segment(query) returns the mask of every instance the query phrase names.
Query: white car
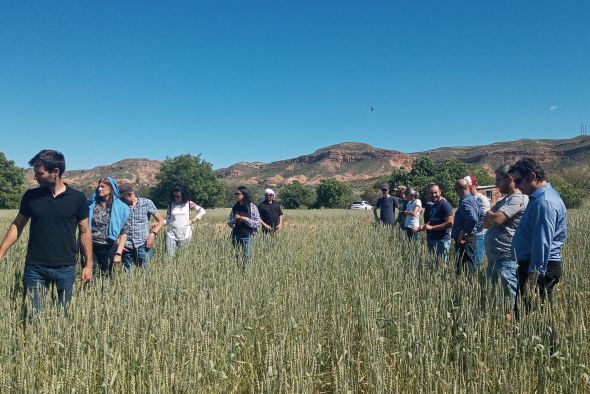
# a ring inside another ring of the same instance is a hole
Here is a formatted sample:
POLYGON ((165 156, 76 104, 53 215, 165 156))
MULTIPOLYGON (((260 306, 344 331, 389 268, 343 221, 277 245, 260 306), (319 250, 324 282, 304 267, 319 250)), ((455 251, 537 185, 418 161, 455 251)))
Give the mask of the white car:
POLYGON ((359 210, 368 210, 372 209, 372 207, 368 202, 363 200, 364 201, 354 201, 351 206, 350 208, 352 209, 359 210))

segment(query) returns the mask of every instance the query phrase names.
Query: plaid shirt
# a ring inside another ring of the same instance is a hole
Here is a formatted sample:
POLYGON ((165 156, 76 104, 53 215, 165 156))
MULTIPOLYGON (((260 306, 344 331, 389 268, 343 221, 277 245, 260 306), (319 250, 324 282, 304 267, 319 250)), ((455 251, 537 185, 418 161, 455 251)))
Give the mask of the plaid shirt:
MULTIPOLYGON (((258 208, 255 204, 251 203, 250 205, 251 211, 251 217, 246 220, 246 224, 256 232, 260 224, 261 220, 258 208)), ((236 223, 234 217, 233 208, 230 212, 228 222, 228 227, 234 228, 236 223)))
POLYGON ((134 206, 130 206, 130 214, 126 224, 128 231, 128 238, 124 247, 131 248, 138 248, 146 243, 149 232, 149 222, 152 215, 157 212, 157 210, 153 202, 149 199, 138 197, 138 203, 134 206))

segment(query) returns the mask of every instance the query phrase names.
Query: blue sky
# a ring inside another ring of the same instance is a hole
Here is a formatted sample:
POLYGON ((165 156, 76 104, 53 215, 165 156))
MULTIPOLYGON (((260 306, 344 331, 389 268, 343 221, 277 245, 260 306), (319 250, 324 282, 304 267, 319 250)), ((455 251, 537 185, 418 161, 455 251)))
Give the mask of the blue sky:
POLYGON ((242 161, 272 161, 293 157, 344 141, 366 142, 378 147, 413 152, 444 146, 480 144, 524 138, 567 138, 578 134, 581 121, 590 125, 590 4, 587 0, 569 1, 339 1, 186 1, 164 2, 138 1, 0 1, 0 150, 23 167, 38 150, 51 147, 65 153, 69 169, 87 168, 135 156, 159 159, 184 153, 198 154, 218 168, 242 161))

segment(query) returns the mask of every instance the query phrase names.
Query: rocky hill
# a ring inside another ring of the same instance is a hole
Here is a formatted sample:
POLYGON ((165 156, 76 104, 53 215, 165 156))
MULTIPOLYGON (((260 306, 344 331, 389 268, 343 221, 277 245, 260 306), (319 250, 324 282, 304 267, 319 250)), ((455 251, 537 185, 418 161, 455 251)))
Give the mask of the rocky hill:
MULTIPOLYGON (((572 139, 538 140, 522 139, 517 141, 496 143, 487 145, 466 147, 444 147, 424 152, 404 153, 399 151, 381 149, 362 143, 347 142, 323 148, 312 153, 291 159, 268 163, 256 162, 243 162, 215 171, 222 182, 229 185, 246 184, 276 185, 287 184, 295 180, 308 185, 317 185, 324 178, 334 178, 356 185, 364 185, 372 183, 380 176, 390 174, 393 169, 404 167, 410 170, 414 158, 421 155, 429 155, 435 160, 455 158, 468 163, 480 164, 492 170, 502 163, 510 163, 524 156, 532 156, 538 159, 551 171, 570 171, 579 168, 590 169, 590 137, 577 137, 572 139)), ((126 159, 110 165, 96 167, 89 170, 78 170, 66 171, 65 178, 72 185, 89 191, 101 176, 113 175, 117 180, 124 180, 146 188, 155 185, 155 176, 159 170, 161 162, 156 160, 142 159, 126 159)), ((35 185, 32 170, 28 169, 26 178, 29 184, 35 185)))
POLYGON ((542 162, 548 171, 567 171, 574 168, 583 168, 590 169, 590 137, 577 137, 569 139, 549 139, 539 140, 523 139, 515 141, 494 143, 489 145, 465 147, 445 147, 414 154, 419 155, 426 154, 436 160, 452 157, 468 163, 480 164, 492 170, 504 163, 510 163, 525 156, 531 156, 542 162))
MULTIPOLYGON (((64 177, 65 181, 70 185, 81 190, 87 191, 93 189, 100 178, 107 176, 112 176, 118 181, 126 181, 138 185, 138 187, 150 187, 156 184, 155 177, 159 170, 161 165, 161 161, 141 158, 139 159, 125 159, 110 165, 100 166, 87 170, 66 170, 64 177)), ((32 169, 28 169, 25 174, 25 178, 28 184, 32 185, 36 185, 32 169)))
POLYGON ((218 176, 224 183, 261 184, 273 185, 286 184, 296 181, 309 185, 318 185, 322 179, 333 178, 350 183, 367 183, 384 174, 389 174, 393 169, 403 167, 411 167, 414 156, 397 151, 380 149, 361 143, 346 142, 317 150, 313 153, 292 159, 279 161, 266 164, 258 162, 254 163, 239 163, 217 171, 218 176))

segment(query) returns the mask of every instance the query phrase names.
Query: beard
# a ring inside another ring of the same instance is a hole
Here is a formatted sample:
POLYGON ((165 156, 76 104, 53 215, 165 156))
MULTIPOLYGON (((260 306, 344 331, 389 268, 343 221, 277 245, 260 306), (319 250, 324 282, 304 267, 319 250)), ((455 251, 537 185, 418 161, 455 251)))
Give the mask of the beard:
POLYGON ((39 186, 44 188, 51 189, 56 185, 56 179, 54 178, 48 178, 50 179, 45 179, 38 181, 39 186))

